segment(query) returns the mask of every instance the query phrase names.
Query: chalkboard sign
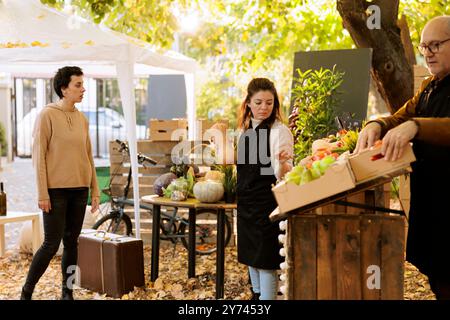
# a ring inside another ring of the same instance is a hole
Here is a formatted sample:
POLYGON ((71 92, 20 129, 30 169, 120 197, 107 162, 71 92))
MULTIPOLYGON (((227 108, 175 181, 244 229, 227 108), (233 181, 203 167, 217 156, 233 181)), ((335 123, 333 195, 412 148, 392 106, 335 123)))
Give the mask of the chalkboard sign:
MULTIPOLYGON (((368 105, 368 96, 370 80, 370 73, 372 57, 372 49, 368 48, 361 49, 299 52, 295 53, 294 64, 294 78, 298 76, 297 69, 304 71, 309 69, 318 70, 322 68, 332 69, 335 64, 336 69, 345 73, 343 82, 339 89, 343 93, 338 97, 341 101, 341 105, 339 106, 340 112, 354 114, 354 120, 363 120, 366 118, 368 105)), ((293 99, 291 99, 291 112, 293 107, 293 99)))
POLYGON ((153 118, 158 119, 187 118, 187 106, 186 89, 184 75, 152 75, 149 77, 148 88, 148 108, 145 112, 147 119, 153 118))

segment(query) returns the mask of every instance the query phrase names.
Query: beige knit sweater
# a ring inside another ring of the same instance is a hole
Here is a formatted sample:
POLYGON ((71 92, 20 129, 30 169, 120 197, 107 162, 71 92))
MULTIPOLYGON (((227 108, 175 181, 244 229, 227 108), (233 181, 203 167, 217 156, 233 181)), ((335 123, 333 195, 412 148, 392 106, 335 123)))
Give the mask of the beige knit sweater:
POLYGON ((70 110, 63 110, 63 108, 55 104, 48 104, 40 113, 37 117, 33 133, 33 162, 35 166, 39 200, 49 200, 48 188, 61 188, 90 187, 92 196, 94 197, 99 196, 99 192, 92 153, 91 143, 89 136, 89 125, 86 117, 74 107, 70 110))

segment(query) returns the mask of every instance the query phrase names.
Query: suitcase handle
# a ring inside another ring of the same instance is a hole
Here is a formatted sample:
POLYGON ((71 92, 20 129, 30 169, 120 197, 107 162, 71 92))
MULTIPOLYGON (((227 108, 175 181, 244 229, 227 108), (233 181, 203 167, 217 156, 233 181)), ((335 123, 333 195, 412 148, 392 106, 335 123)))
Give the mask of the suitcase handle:
POLYGON ((97 237, 101 238, 105 240, 107 240, 110 238, 106 237, 107 234, 108 233, 102 230, 98 230, 95 234, 94 236, 97 237))
POLYGON ((121 242, 123 238, 128 238, 128 236, 124 236, 114 237, 113 238, 107 237, 107 232, 102 230, 98 230, 95 234, 94 236, 101 238, 105 240, 107 240, 115 242, 121 242), (101 234, 103 235, 98 235, 101 234))
POLYGON ((105 238, 106 232, 102 230, 97 230, 95 234, 95 236, 98 236, 99 234, 103 234, 103 238, 104 236, 105 238))

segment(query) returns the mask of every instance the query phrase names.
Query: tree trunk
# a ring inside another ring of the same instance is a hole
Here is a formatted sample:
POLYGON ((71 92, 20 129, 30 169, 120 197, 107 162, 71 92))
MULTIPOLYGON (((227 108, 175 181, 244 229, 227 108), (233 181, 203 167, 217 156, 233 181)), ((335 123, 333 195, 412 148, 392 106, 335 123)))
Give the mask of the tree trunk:
POLYGON ((363 0, 337 0, 337 8, 343 20, 343 26, 349 32, 357 47, 364 48, 373 48, 372 73, 380 93, 385 100, 389 110, 392 114, 399 109, 405 102, 413 96, 413 70, 411 65, 408 61, 402 41, 400 29, 397 20, 398 14, 399 0, 374 0, 370 2, 363 0), (381 29, 369 29, 367 22, 371 14, 367 9, 370 5, 376 5, 380 8, 381 22, 381 29))

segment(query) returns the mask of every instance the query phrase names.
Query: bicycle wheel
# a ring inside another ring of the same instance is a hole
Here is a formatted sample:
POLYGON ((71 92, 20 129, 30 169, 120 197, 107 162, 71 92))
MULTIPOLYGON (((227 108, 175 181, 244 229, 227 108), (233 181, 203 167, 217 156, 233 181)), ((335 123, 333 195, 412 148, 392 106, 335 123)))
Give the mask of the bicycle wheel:
MULTIPOLYGON (((197 210, 196 219, 196 254, 202 255, 211 254, 217 250, 217 211, 206 209, 197 210)), ((179 229, 179 234, 185 236, 181 238, 183 244, 187 249, 188 247, 189 232, 187 223, 181 223, 179 229)), ((224 229, 225 233, 225 246, 227 246, 231 238, 231 233, 232 229, 231 224, 227 216, 226 216, 224 229)))
POLYGON ((94 224, 93 229, 100 230, 110 233, 118 234, 123 235, 128 235, 128 236, 132 234, 132 225, 131 220, 125 213, 120 218, 120 212, 114 211, 109 214, 103 217, 94 224))
POLYGON ((160 227, 160 240, 169 240, 173 243, 174 243, 178 240, 172 235, 176 235, 177 227, 177 225, 170 219, 165 218, 161 218, 160 227))

